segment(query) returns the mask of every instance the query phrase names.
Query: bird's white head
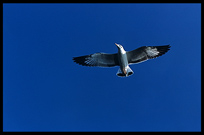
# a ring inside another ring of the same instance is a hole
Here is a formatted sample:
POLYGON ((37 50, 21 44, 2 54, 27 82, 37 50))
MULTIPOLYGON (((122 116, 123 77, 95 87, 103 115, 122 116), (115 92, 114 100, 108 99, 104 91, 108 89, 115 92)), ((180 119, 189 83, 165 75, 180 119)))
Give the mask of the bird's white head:
POLYGON ((115 43, 115 44, 119 49, 122 48, 123 48, 123 46, 119 44, 115 43))
POLYGON ((125 52, 125 51, 122 45, 115 43, 115 44, 120 52, 124 54, 125 52))

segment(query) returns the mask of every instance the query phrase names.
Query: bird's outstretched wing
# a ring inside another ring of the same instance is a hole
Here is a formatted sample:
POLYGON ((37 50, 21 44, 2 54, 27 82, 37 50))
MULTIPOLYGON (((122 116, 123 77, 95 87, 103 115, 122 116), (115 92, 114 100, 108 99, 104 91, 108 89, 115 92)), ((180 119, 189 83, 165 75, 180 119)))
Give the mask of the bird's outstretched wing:
POLYGON ((74 62, 75 62, 81 65, 86 66, 93 66, 106 67, 110 67, 117 66, 119 65, 117 53, 115 54, 99 53, 95 53, 93 54, 77 57, 73 57, 74 62))
POLYGON ((138 63, 145 61, 149 59, 152 59, 160 56, 164 54, 168 51, 171 46, 169 45, 166 45, 162 46, 144 46, 131 51, 127 52, 127 56, 128 62, 129 64, 138 63))

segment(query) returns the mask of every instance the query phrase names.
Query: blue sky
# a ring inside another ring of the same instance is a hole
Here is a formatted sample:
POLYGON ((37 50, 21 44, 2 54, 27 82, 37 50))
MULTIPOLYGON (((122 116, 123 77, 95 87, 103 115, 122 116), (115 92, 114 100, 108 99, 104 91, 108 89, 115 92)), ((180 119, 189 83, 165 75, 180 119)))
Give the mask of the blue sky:
POLYGON ((3 4, 3 131, 201 131, 201 4, 3 4), (130 66, 134 72, 132 76, 125 78, 117 77, 116 73, 119 67, 108 68, 90 67, 80 66, 72 61, 72 57, 80 56, 90 54, 97 52, 116 53, 118 48, 113 43, 122 44, 125 50, 129 51, 142 46, 148 46, 171 45, 171 50, 161 57, 138 64, 130 66))

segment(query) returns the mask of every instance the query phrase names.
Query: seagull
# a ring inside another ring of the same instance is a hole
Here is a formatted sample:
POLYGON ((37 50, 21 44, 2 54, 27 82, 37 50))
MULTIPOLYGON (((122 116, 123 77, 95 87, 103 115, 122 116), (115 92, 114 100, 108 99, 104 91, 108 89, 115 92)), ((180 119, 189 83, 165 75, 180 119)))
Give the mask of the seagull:
POLYGON ((73 61, 80 65, 85 66, 89 66, 94 67, 92 66, 103 67, 111 67, 118 66, 120 67, 116 75, 120 77, 127 77, 133 74, 134 73, 130 67, 129 66, 129 65, 138 63, 143 62, 149 59, 153 59, 163 55, 164 54, 169 50, 170 50, 171 45, 156 46, 143 46, 131 51, 125 51, 122 45, 115 43, 118 49, 118 53, 113 54, 103 53, 96 53, 88 55, 76 57, 73 57, 73 61))

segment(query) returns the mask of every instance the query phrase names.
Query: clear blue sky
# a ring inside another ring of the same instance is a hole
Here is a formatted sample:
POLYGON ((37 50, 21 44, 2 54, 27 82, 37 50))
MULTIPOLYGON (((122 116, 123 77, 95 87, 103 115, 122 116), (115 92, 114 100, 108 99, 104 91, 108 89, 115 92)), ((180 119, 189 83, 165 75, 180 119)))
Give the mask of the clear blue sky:
POLYGON ((201 4, 3 4, 3 131, 201 131, 201 4), (138 64, 130 66, 134 72, 132 76, 125 78, 117 77, 116 74, 118 67, 108 68, 90 67, 86 67, 78 65, 72 61, 72 57, 80 56, 98 52, 113 53, 117 53, 117 48, 114 43, 122 44, 127 51, 143 46, 171 45, 171 50, 161 57, 138 64))

